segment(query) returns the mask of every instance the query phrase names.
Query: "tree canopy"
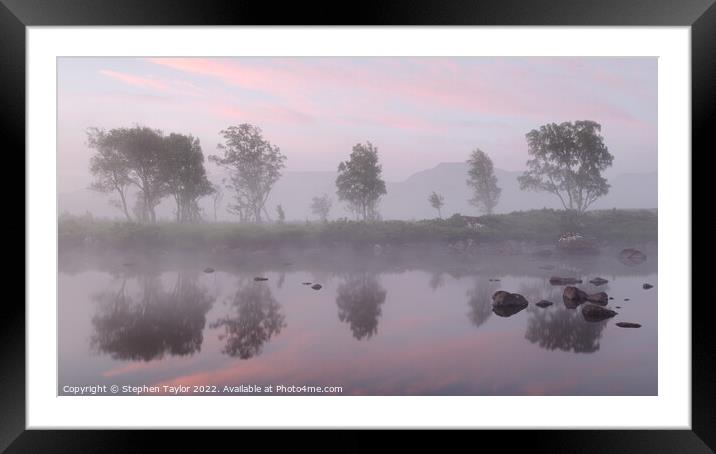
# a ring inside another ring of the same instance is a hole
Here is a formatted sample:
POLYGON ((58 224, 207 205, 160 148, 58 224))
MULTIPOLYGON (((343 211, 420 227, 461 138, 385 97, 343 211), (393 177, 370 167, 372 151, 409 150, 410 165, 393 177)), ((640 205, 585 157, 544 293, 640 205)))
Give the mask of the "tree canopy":
POLYGON ((433 191, 429 197, 428 200, 431 206, 438 211, 438 215, 441 219, 442 218, 441 209, 444 204, 444 197, 434 191, 433 191))
POLYGON ((252 220, 258 223, 262 222, 262 213, 266 214, 265 205, 271 190, 276 182, 281 176, 281 172, 285 165, 286 158, 281 152, 279 147, 273 145, 263 137, 262 130, 258 127, 246 123, 236 126, 231 126, 220 132, 226 142, 217 147, 224 152, 222 156, 213 155, 209 158, 230 172, 230 184, 226 186, 234 191, 234 204, 228 208, 239 216, 241 220, 252 220))
POLYGON ((604 143, 601 134, 601 125, 593 121, 575 121, 577 122, 551 123, 531 131, 527 134, 528 152, 531 158, 527 162, 528 169, 519 178, 520 187, 524 190, 546 191, 555 195, 559 198, 564 208, 582 213, 598 198, 608 193, 610 186, 602 175, 603 171, 612 165, 613 157, 604 143))
POLYGON ((378 161, 378 149, 369 142, 365 144, 356 144, 353 148, 348 161, 341 162, 338 167, 338 176, 336 180, 337 192, 339 199, 348 203, 349 207, 355 214, 358 219, 367 220, 379 220, 378 204, 381 197, 387 193, 385 182, 381 177, 382 168, 378 161))
POLYGON ((494 173, 494 169, 492 161, 488 155, 477 147, 471 154, 468 162, 468 174, 467 185, 473 190, 473 197, 470 201, 471 204, 481 209, 488 214, 491 214, 498 203, 501 191, 497 184, 497 179, 494 173))

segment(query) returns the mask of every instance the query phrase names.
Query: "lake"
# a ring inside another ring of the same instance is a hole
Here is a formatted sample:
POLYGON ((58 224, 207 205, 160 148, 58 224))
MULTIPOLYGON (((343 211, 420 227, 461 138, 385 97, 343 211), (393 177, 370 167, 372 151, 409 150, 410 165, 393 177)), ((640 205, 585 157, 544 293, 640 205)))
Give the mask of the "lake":
POLYGON ((96 394, 114 395, 109 386, 119 385, 118 394, 244 395, 248 394, 419 395, 657 395, 657 250, 644 246, 648 257, 644 263, 627 265, 617 260, 618 251, 607 250, 596 256, 481 255, 468 257, 405 257, 339 254, 317 255, 315 250, 243 260, 188 254, 75 253, 60 257, 58 284, 59 395, 73 394, 79 386, 104 385, 96 394), (563 286, 550 285, 549 276, 578 277, 585 281, 577 286, 588 292, 606 291, 612 298, 607 305, 619 314, 604 322, 586 322, 579 309, 568 309, 562 301, 563 286), (493 313, 491 295, 498 290, 522 293, 530 303, 527 308, 507 318, 493 313), (616 322, 636 322, 643 326, 635 329, 617 327, 616 322), (610 282, 597 287, 587 282, 598 275, 610 282), (555 302, 547 309, 534 306, 540 299, 555 302), (644 283, 655 285, 649 290, 642 289, 644 283), (322 285, 318 291, 305 283, 322 285))

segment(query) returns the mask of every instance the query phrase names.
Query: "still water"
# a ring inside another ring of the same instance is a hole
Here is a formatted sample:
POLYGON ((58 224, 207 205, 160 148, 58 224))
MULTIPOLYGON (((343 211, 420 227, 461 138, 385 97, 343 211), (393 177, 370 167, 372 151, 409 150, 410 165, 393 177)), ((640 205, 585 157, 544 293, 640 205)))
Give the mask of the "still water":
POLYGON ((160 261, 107 257, 61 261, 59 277, 59 395, 68 394, 66 386, 104 385, 121 387, 118 394, 135 394, 129 386, 156 386, 146 393, 168 394, 164 385, 189 387, 183 394, 246 394, 249 389, 239 386, 272 386, 271 394, 318 394, 315 387, 335 387, 327 394, 352 395, 657 395, 657 293, 656 252, 652 250, 646 263, 629 266, 620 263, 612 252, 591 258, 482 257, 429 267, 428 262, 389 264, 378 258, 341 267, 341 259, 328 266, 284 262, 256 267, 222 266, 204 258, 177 258, 160 261), (585 279, 579 287, 589 292, 605 291, 613 298, 607 305, 619 314, 604 322, 586 322, 578 309, 566 309, 561 297, 563 286, 550 285, 549 276, 569 276, 585 279), (491 295, 498 290, 522 293, 530 303, 528 308, 507 318, 492 312, 491 295), (641 323, 641 328, 631 329, 615 326, 620 321, 641 323), (599 275, 610 282, 597 287, 586 282, 599 275), (534 304, 544 299, 555 303, 542 309, 534 304), (208 265, 217 267, 214 273, 203 272, 208 265), (319 290, 312 289, 308 282, 322 284, 319 290), (644 291, 643 283, 655 285, 644 291))

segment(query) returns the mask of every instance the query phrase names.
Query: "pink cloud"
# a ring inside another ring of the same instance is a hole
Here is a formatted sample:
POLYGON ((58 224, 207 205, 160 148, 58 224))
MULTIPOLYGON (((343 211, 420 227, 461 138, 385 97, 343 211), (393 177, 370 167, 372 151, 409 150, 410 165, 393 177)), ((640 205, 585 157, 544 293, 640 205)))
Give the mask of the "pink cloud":
POLYGON ((164 93, 198 95, 201 91, 199 88, 187 82, 171 82, 165 81, 155 78, 139 76, 131 74, 105 69, 103 69, 98 72, 105 76, 131 86, 147 89, 164 93))

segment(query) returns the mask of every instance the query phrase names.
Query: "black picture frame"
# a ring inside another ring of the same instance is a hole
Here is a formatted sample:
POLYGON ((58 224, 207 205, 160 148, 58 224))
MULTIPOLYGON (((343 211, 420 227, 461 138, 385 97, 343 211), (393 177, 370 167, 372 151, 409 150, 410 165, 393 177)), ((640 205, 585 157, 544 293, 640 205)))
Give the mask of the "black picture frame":
MULTIPOLYGON (((5 139, 5 151, 24 163, 25 131, 25 53, 26 26, 108 25, 387 25, 564 26, 691 26, 692 55, 692 149, 714 147, 709 134, 716 114, 716 0, 505 0, 483 1, 457 0, 441 2, 436 0, 339 2, 285 2, 279 3, 236 0, 0 0, 0 128, 5 139)), ((702 300, 702 305, 692 305, 692 430, 517 431, 515 435, 486 430, 478 435, 483 449, 494 444, 502 449, 526 442, 531 451, 560 452, 712 452, 716 447, 716 357, 709 313, 712 302, 702 300)), ((64 452, 142 450, 148 431, 25 431, 25 310, 16 297, 3 301, 0 319, 1 354, 0 383, 0 448, 9 452, 64 452)), ((332 450, 366 450, 375 446, 365 441, 365 433, 354 432, 346 436, 334 433, 320 444, 332 450)), ((276 447, 297 447, 305 441, 305 436, 294 432, 284 437, 275 437, 276 447)), ((177 431, 164 436, 189 448, 188 436, 177 431)), ((423 445, 422 434, 413 433, 408 438, 423 445)), ((685 291, 685 299, 678 304, 689 304, 691 292, 685 291)), ((15 207, 14 213, 26 212, 24 205, 15 207)), ((23 238, 27 226, 22 222, 23 238)))

